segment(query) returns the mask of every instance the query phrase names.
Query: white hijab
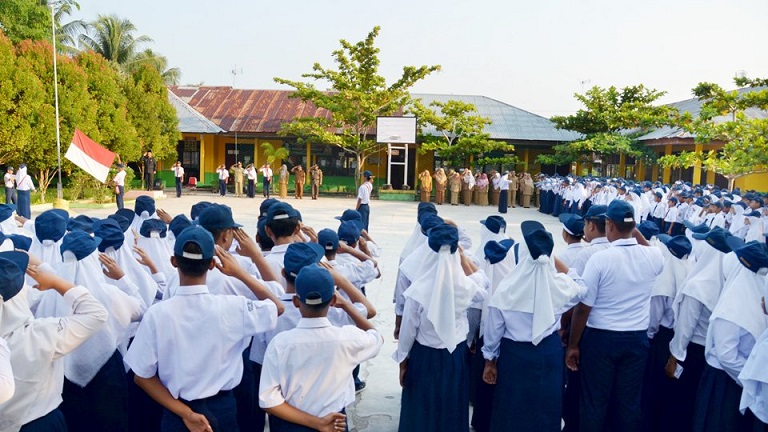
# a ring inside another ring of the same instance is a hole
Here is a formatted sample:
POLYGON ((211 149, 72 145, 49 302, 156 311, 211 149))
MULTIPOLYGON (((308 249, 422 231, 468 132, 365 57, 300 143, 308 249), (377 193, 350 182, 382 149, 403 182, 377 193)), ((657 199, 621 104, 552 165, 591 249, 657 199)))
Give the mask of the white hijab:
POLYGON ((749 217, 747 218, 750 222, 749 228, 745 237, 745 242, 755 241, 762 242, 764 241, 763 230, 763 224, 760 217, 749 217))
POLYGON ((734 323, 748 332, 757 340, 766 329, 768 325, 767 316, 762 312, 761 301, 764 294, 765 275, 761 275, 748 269, 744 265, 740 265, 731 278, 727 281, 717 304, 710 317, 710 323, 717 319, 722 319, 734 323))
POLYGON ((436 333, 451 354, 460 342, 456 335, 456 323, 465 313, 479 287, 464 274, 458 252, 451 253, 449 244, 442 247, 439 252, 435 252, 425 243, 427 249, 424 253, 424 258, 419 260, 407 260, 401 265, 401 270, 412 282, 410 286, 404 293, 404 297, 409 298, 419 303, 426 311, 427 318, 434 328, 436 333))
MULTIPOLYGON (((173 255, 171 243, 167 241, 167 238, 161 238, 156 232, 152 232, 149 237, 139 236, 138 241, 138 246, 145 250, 157 267, 160 272, 164 274, 167 281, 176 273, 176 269, 170 264, 170 257, 173 255)), ((149 272, 148 268, 144 267, 145 271, 149 272)))
POLYGON ((479 265, 485 261, 485 257, 484 248, 486 244, 490 241, 496 241, 498 242, 506 238, 505 234, 506 228, 502 227, 498 233, 494 233, 485 226, 486 225, 481 224, 480 233, 480 240, 479 245, 473 256, 473 260, 479 265))
POLYGON ((401 263, 410 255, 421 245, 426 243, 427 237, 421 232, 421 228, 418 223, 414 228, 403 249, 400 255, 400 261, 401 263))
POLYGON ((698 241, 693 243, 693 252, 696 256, 696 260, 689 272, 690 276, 683 284, 675 301, 673 306, 676 316, 679 309, 679 305, 682 300, 682 295, 687 295, 701 302, 708 310, 712 311, 717 304, 724 284, 724 276, 722 263, 724 254, 710 245, 705 241, 698 241))
POLYGON ((123 355, 127 349, 128 335, 128 329, 133 317, 139 315, 142 308, 139 300, 128 296, 113 285, 107 283, 102 271, 97 250, 78 262, 71 252, 65 251, 63 255, 63 261, 59 267, 58 272, 60 276, 76 285, 84 286, 108 311, 109 317, 104 327, 76 349, 64 357, 65 377, 79 386, 84 387, 89 383, 118 348, 123 355))
POLYGON ((105 249, 104 253, 116 261, 118 265, 124 272, 129 281, 137 286, 141 297, 146 307, 151 306, 155 300, 158 289, 158 285, 141 264, 139 264, 125 241, 119 249, 115 249, 111 247, 105 249))
MULTIPOLYGON (((479 268, 484 272, 489 282, 488 294, 482 304, 482 312, 481 317, 486 317, 491 298, 502 281, 516 265, 514 257, 514 252, 510 249, 505 258, 495 264, 491 264, 489 260, 484 258, 479 268)), ((484 336, 484 326, 480 326, 480 336, 484 336)))
POLYGON ((651 296, 662 296, 676 299, 678 293, 681 289, 688 275, 691 268, 691 262, 688 256, 682 258, 678 258, 671 254, 665 246, 660 249, 666 250, 665 256, 665 260, 662 271, 656 278, 651 292, 651 296))
POLYGON ((517 266, 512 269, 500 283, 488 305, 501 310, 529 313, 533 315, 532 344, 537 345, 549 335, 545 333, 557 320, 556 313, 574 298, 579 295, 579 287, 569 276, 556 272, 553 261, 546 255, 541 255, 534 261, 525 243, 521 242, 519 246, 519 260, 517 266))

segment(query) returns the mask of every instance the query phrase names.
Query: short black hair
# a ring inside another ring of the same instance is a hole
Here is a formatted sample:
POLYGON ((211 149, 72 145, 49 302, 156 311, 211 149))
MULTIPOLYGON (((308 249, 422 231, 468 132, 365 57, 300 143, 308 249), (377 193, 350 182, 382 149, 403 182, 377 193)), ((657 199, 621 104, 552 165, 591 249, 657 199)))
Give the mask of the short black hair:
POLYGON ((211 229, 203 227, 211 233, 214 239, 214 242, 218 242, 223 234, 232 228, 211 229))
POLYGON ((312 305, 307 304, 299 300, 305 308, 306 308, 313 313, 320 313, 329 308, 331 301, 331 300, 328 301, 320 304, 312 305))
POLYGON ((634 220, 630 222, 616 221, 612 220, 612 222, 616 228, 616 230, 623 234, 626 234, 630 232, 635 228, 636 224, 634 220))
POLYGON ((569 237, 575 240, 579 240, 579 241, 583 239, 583 234, 577 235, 572 234, 568 232, 565 230, 562 231, 569 237))
POLYGON ((267 222, 267 226, 272 232, 275 238, 288 237, 294 234, 295 231, 298 226, 298 217, 290 217, 285 219, 280 219, 274 220, 267 222))
POLYGON ((597 231, 604 234, 606 230, 605 227, 605 219, 601 217, 597 217, 595 218, 589 218, 585 219, 585 222, 588 222, 594 224, 597 229, 597 231))
MULTIPOLYGON (((180 272, 186 276, 197 277, 204 275, 209 270, 212 259, 195 260, 176 255, 175 257, 177 266, 180 272)), ((188 243, 183 248, 184 252, 195 254, 200 254, 203 252, 198 245, 194 243, 188 243)))
POLYGON ((260 247, 262 251, 267 251, 272 249, 275 245, 273 241, 270 237, 266 236, 264 238, 258 234, 257 234, 255 238, 260 247))

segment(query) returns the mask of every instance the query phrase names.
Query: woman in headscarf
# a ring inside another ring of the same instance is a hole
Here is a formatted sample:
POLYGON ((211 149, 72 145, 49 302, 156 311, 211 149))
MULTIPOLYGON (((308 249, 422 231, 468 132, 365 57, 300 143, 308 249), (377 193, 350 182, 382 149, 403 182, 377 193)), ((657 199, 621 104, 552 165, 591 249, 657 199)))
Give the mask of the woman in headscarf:
POLYGON ((523 195, 523 208, 530 208, 530 203, 531 197, 534 192, 534 184, 532 179, 529 173, 525 173, 520 187, 523 195))
POLYGON ((31 177, 28 173, 26 164, 20 164, 19 169, 16 175, 17 203, 18 203, 17 214, 27 219, 31 219, 31 191, 35 190, 35 187, 31 177))
POLYGON ((764 240, 763 229, 763 222, 761 219, 761 214, 759 210, 754 210, 745 215, 745 224, 748 228, 744 237, 744 242, 757 241, 759 242, 764 240))
POLYGON ((166 281, 176 274, 175 268, 171 265, 170 261, 172 254, 172 244, 167 240, 168 228, 164 222, 158 219, 150 219, 143 223, 140 231, 140 235, 138 239, 137 246, 146 252, 159 271, 165 275, 166 281))
POLYGON ((452 170, 449 173, 450 193, 451 191, 450 201, 451 205, 458 205, 459 199, 459 193, 462 189, 462 185, 463 183, 461 174, 452 170))
POLYGON ((61 384, 63 380, 63 364, 60 359, 79 347, 101 329, 107 320, 108 314, 104 307, 83 286, 76 286, 60 277, 48 266, 22 252, 5 252, 0 254, 0 336, 8 343, 15 382, 15 391, 10 400, 0 404, 0 430, 15 432, 41 431, 52 432, 68 431, 65 420, 58 407, 61 403, 61 384), (47 319, 35 319, 30 311, 27 296, 31 290, 25 283, 24 275, 25 271, 37 282, 36 289, 41 291, 52 290, 60 295, 69 308, 70 315, 53 320, 47 319), (30 258, 34 264, 28 266, 30 258))
POLYGON ((461 197, 462 201, 465 206, 470 206, 472 199, 472 193, 475 181, 471 171, 467 168, 462 171, 461 177, 462 180, 461 185, 461 197))
POLYGON ((488 178, 486 173, 481 173, 478 178, 476 182, 477 198, 477 204, 483 206, 488 206, 489 204, 488 196, 489 182, 488 178))
POLYGON ((282 164, 279 171, 279 197, 284 200, 287 196, 287 191, 289 179, 289 172, 286 165, 282 164))
POLYGON ((430 202, 431 197, 432 185, 432 176, 428 169, 419 174, 420 188, 420 202, 430 202))
POLYGON ((403 388, 401 406, 399 430, 403 432, 414 431, 424 432, 437 431, 445 432, 469 430, 468 410, 469 406, 466 335, 468 330, 466 310, 473 301, 482 301, 487 295, 486 289, 487 279, 458 248, 459 235, 457 228, 443 223, 431 229, 428 234, 429 249, 424 255, 411 254, 400 268, 412 283, 405 293, 405 305, 397 350, 393 357, 400 365, 400 381, 403 388))
POLYGON ((445 201, 445 192, 447 184, 448 179, 445 173, 443 167, 437 169, 433 177, 435 181, 435 186, 436 192, 435 201, 437 205, 442 205, 445 201))
MULTIPOLYGON (((738 238, 730 237, 727 242, 738 258, 739 266, 728 279, 718 302, 712 313, 706 339, 706 365, 697 394, 694 416, 693 430, 697 432, 709 431, 728 432, 764 430, 763 426, 755 428, 757 420, 751 411, 740 412, 740 402, 742 395, 742 383, 739 377, 756 343, 768 326, 768 322, 760 304, 764 295, 765 273, 768 268, 768 254, 761 243, 755 242, 744 244, 738 238)), ((763 370, 766 365, 759 365, 763 370)))
POLYGON ((146 196, 138 196, 135 202, 134 217, 131 223, 130 235, 126 232, 126 238, 130 244, 134 241, 134 233, 138 233, 144 221, 151 218, 158 219, 155 201, 152 197, 146 196))
POLYGON ((109 312, 107 323, 98 333, 64 358, 65 377, 62 408, 69 429, 73 431, 101 430, 118 431, 128 431, 128 383, 123 362, 123 354, 127 351, 130 323, 139 321, 147 308, 140 296, 138 288, 127 280, 124 273, 111 258, 97 252, 98 239, 82 231, 72 231, 64 237, 61 247, 62 261, 57 271, 64 279, 78 285, 87 286, 89 291, 109 312), (114 281, 115 285, 107 282, 105 275, 114 281))
MULTIPOLYGON (((44 212, 34 219, 31 227, 34 232, 29 253, 48 265, 57 266, 61 261, 60 247, 62 239, 66 233, 69 216, 65 210, 53 209, 44 212)), ((63 316, 70 310, 61 300, 61 296, 52 291, 43 292, 31 290, 28 299, 32 311, 36 318, 63 316)))
POLYGON ((518 263, 501 282, 489 302, 488 317, 484 319, 484 346, 482 351, 487 363, 483 377, 486 383, 496 384, 491 419, 491 431, 518 431, 553 432, 561 430, 564 365, 564 351, 558 332, 560 325, 560 316, 578 302, 587 289, 566 275, 568 268, 556 259, 550 258, 554 244, 553 238, 538 221, 524 221, 521 226, 525 243, 520 243, 518 263))

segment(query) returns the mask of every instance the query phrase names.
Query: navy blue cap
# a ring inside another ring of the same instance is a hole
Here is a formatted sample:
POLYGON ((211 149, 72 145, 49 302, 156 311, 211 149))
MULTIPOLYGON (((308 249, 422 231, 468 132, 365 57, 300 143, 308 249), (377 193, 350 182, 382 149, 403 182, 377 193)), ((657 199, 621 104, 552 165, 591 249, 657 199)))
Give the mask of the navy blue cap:
POLYGON ((358 241, 361 234, 360 230, 357 224, 353 221, 342 221, 338 229, 338 237, 340 241, 344 241, 348 244, 352 244, 358 241))
POLYGON ((570 234, 576 236, 582 236, 584 229, 584 219, 580 216, 575 214, 567 213, 563 213, 559 215, 559 220, 563 225, 565 230, 570 234))
POLYGON ((760 211, 756 210, 754 210, 748 213, 744 213, 744 216, 747 217, 760 217, 761 215, 760 211))
POLYGON ((335 218, 341 221, 352 221, 357 224, 358 228, 362 231, 364 229, 364 225, 362 219, 362 215, 356 210, 349 209, 344 211, 342 215, 335 218))
POLYGON ((181 257, 192 260, 209 260, 213 258, 215 249, 213 236, 209 231, 199 226, 193 225, 183 230, 176 239, 174 246, 174 256, 181 257), (186 245, 191 243, 198 246, 201 252, 197 253, 185 252, 184 249, 186 245))
POLYGON ((656 197, 661 199, 663 196, 663 194, 662 193, 657 191, 657 192, 654 193, 654 194, 656 197))
POLYGON ((730 201, 724 201, 723 203, 723 207, 729 208, 733 206, 731 205, 734 204, 730 201))
POLYGON ((634 222, 634 209, 631 204, 626 201, 622 200, 614 200, 609 204, 605 214, 606 218, 613 221, 629 223, 627 222, 634 222))
POLYGON ((607 210, 607 205, 591 205, 583 217, 586 220, 598 218, 603 219, 605 218, 605 214, 607 210))
POLYGON ((446 245, 450 246, 450 252, 453 253, 457 250, 459 238, 458 229, 453 226, 444 223, 430 229, 428 233, 428 242, 429 246, 433 251, 438 252, 440 251, 441 247, 446 245))
POLYGON ((497 234, 501 232, 505 232, 507 224, 503 217, 496 215, 487 217, 486 219, 480 221, 480 223, 486 227, 487 229, 495 234, 497 234))
POLYGON ((11 240, 14 246, 14 249, 24 250, 25 251, 29 251, 32 241, 30 237, 24 235, 18 234, 12 234, 6 238, 11 240))
POLYGON ((339 238, 336 232, 330 229, 326 228, 318 232, 317 236, 318 238, 318 243, 327 251, 336 251, 339 246, 339 238))
POLYGON ((193 220, 197 219, 200 213, 205 209, 213 205, 213 203, 206 201, 200 201, 191 206, 190 212, 190 216, 192 220, 193 220))
POLYGON ((717 201, 718 202, 711 202, 710 205, 713 206, 717 207, 722 209, 723 206, 721 202, 717 201))
POLYGON ((443 219, 435 214, 425 214, 422 218, 420 222, 420 228, 423 234, 427 235, 428 231, 433 228, 444 223, 443 219))
POLYGON ((692 245, 690 240, 684 235, 678 235, 673 237, 666 234, 659 234, 657 237, 659 241, 665 245, 673 256, 679 259, 682 259, 692 251, 692 245))
POLYGON ((199 225, 210 231, 241 227, 243 226, 234 222, 231 208, 225 205, 217 204, 213 204, 206 208, 199 214, 198 221, 199 225))
POLYGON ((166 238, 168 226, 162 220, 149 218, 151 219, 145 220, 140 228, 140 235, 146 238, 151 237, 152 232, 157 232, 160 238, 166 238))
POLYGON ((102 252, 109 248, 119 249, 123 244, 125 239, 124 232, 118 221, 110 218, 98 221, 94 225, 94 234, 100 238, 101 238, 101 242, 98 246, 99 251, 102 252))
POLYGON ((261 202, 260 207, 259 214, 260 214, 259 218, 267 217, 267 213, 270 207, 275 204, 281 201, 279 201, 273 198, 269 198, 261 202))
POLYGON ((692 222, 688 220, 684 220, 683 225, 694 233, 705 233, 709 231, 709 227, 707 225, 703 223, 698 225, 696 225, 692 222))
POLYGON ((266 219, 268 224, 273 221, 278 220, 283 220, 293 218, 297 218, 298 220, 298 215, 295 210, 290 204, 283 202, 277 202, 269 207, 267 211, 266 219))
POLYGON ((671 197, 667 199, 669 200, 667 201, 675 203, 676 204, 678 203, 678 199, 675 197, 671 197))
POLYGON ((0 298, 3 302, 7 302, 20 292, 24 285, 25 277, 25 273, 27 269, 29 258, 27 253, 15 251, 8 251, 6 252, 0 252, 0 298))
POLYGON ((77 230, 70 232, 64 236, 60 249, 63 258, 64 252, 68 251, 74 254, 74 255, 78 261, 85 258, 95 251, 101 242, 101 238, 92 236, 84 231, 77 230))
POLYGON ((20 169, 27 168, 27 165, 25 163, 21 163, 19 166, 20 169))
POLYGON ((178 237, 183 230, 188 227, 192 225, 192 221, 183 214, 179 214, 172 219, 170 223, 168 228, 174 235, 174 237, 178 237))
POLYGON ((741 201, 739 201, 733 204, 740 206, 744 209, 746 209, 748 206, 745 202, 741 201))
POLYGON ((726 240, 731 234, 719 227, 715 227, 706 233, 693 233, 692 235, 694 239, 703 240, 707 242, 712 247, 724 253, 728 253, 732 251, 728 245, 726 240))
POLYGON ((752 241, 739 246, 729 240, 729 245, 733 246, 733 251, 742 265, 754 273, 758 273, 762 269, 768 268, 768 252, 766 249, 764 244, 756 241, 752 241))
POLYGON ((4 221, 12 216, 14 211, 16 210, 16 206, 12 204, 0 204, 0 221, 4 221))
POLYGON ((115 221, 118 225, 122 231, 123 233, 127 232, 131 225, 131 221, 117 214, 113 214, 108 216, 107 219, 115 221))
POLYGON ((371 172, 372 171, 367 170, 363 172, 363 176, 366 178, 371 178, 373 176, 371 172))
POLYGON ((267 233, 266 232, 266 218, 262 218, 258 220, 257 225, 257 234, 259 237, 261 241, 265 241, 267 239, 271 240, 267 233))
POLYGON ((513 245, 515 243, 504 242, 490 241, 485 244, 484 249, 484 256, 491 264, 495 264, 501 261, 506 257, 509 250, 513 245))
POLYGON ((116 211, 115 214, 121 216, 130 222, 132 222, 136 216, 135 212, 132 210, 127 208, 123 208, 116 211))
POLYGON ((660 231, 658 225, 654 222, 647 220, 645 220, 637 226, 638 229, 645 239, 649 240, 653 237, 658 235, 660 231))
POLYGON ((545 255, 550 256, 554 247, 554 241, 550 233, 546 231, 544 227, 540 222, 532 220, 528 220, 521 223, 521 229, 527 247, 531 256, 535 260, 541 255, 545 255))
POLYGON ((67 230, 71 232, 76 230, 83 231, 89 234, 93 234, 93 229, 94 219, 91 218, 85 215, 79 215, 73 218, 70 218, 67 224, 67 230))
POLYGON ((315 264, 303 266, 296 277, 295 286, 296 294, 302 303, 313 306, 325 304, 331 301, 335 292, 335 284, 333 278, 327 269, 315 264))
POLYGON ((136 197, 134 210, 136 215, 141 215, 145 211, 150 215, 154 214, 156 210, 154 198, 144 195, 136 197))
POLYGON ((291 243, 286 250, 283 261, 285 274, 286 278, 290 280, 296 278, 301 269, 309 265, 316 264, 324 257, 325 253, 324 248, 317 243, 309 242, 301 242, 297 243, 291 243))
POLYGON ((436 208, 433 203, 423 202, 419 202, 417 209, 417 221, 420 223, 423 217, 428 214, 432 214, 437 215, 438 213, 436 208))
POLYGON ((65 219, 59 212, 52 210, 48 210, 39 215, 35 220, 35 234, 39 241, 48 240, 57 241, 63 238, 67 230, 68 216, 65 219))

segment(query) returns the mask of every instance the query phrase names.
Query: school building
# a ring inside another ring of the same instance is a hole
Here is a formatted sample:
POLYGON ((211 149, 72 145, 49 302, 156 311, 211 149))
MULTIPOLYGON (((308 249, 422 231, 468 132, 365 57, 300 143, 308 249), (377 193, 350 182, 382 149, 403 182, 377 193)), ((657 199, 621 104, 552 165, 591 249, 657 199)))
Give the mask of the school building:
MULTIPOLYGON (((292 91, 278 90, 253 90, 214 86, 191 87, 187 86, 170 86, 169 98, 177 111, 182 138, 178 146, 178 160, 182 161, 187 177, 196 177, 201 183, 214 184, 217 178, 215 170, 223 162, 228 167, 239 161, 260 166, 267 160, 262 145, 266 143, 288 149, 290 155, 283 162, 290 168, 298 164, 306 168, 317 162, 324 172, 324 189, 333 192, 354 192, 355 157, 335 146, 319 143, 301 143, 295 138, 278 135, 281 125, 299 117, 317 117, 330 116, 326 110, 290 97, 292 91)), ((490 118, 493 123, 485 128, 492 139, 505 141, 515 146, 515 153, 522 163, 515 168, 532 172, 567 173, 569 167, 538 166, 535 161, 538 154, 551 151, 552 146, 575 139, 579 136, 571 131, 558 130, 550 120, 505 103, 484 96, 457 95, 411 94, 427 105, 433 101, 461 100, 476 105, 478 115, 490 118)), ((387 175, 394 189, 400 189, 405 182, 413 189, 419 170, 432 169, 440 162, 433 152, 419 153, 416 145, 408 145, 408 152, 403 149, 392 150, 391 161, 403 163, 407 160, 408 173, 403 173, 404 165, 394 163, 388 171, 387 145, 382 145, 380 151, 368 158, 363 168, 371 171, 376 177, 377 186, 387 184, 387 175)))

